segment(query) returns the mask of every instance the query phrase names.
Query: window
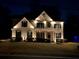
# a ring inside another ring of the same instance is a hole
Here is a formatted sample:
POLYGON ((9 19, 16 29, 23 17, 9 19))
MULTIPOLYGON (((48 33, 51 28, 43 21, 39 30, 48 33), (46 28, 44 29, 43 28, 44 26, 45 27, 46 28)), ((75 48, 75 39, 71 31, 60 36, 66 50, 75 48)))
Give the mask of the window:
POLYGON ((47 27, 51 27, 51 26, 50 22, 47 22, 47 27))
POLYGON ((55 23, 54 28, 60 29, 58 28, 61 28, 61 24, 56 24, 55 23))
POLYGON ((21 37, 21 31, 16 31, 16 37, 21 37))
POLYGON ((44 23, 37 23, 37 28, 44 28, 44 23))
POLYGON ((27 21, 22 21, 22 27, 27 27, 27 21))
POLYGON ((56 33, 56 38, 61 38, 61 33, 56 33))
POLYGON ((28 31, 27 33, 27 37, 30 38, 32 38, 32 31, 28 31))
POLYGON ((44 32, 37 32, 36 35, 37 38, 41 38, 44 39, 44 32))

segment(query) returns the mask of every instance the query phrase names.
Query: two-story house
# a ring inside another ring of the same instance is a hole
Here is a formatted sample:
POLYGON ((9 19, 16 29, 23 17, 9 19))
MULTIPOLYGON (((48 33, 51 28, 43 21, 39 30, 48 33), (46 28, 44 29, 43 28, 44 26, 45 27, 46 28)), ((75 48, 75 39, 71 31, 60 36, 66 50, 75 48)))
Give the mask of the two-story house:
POLYGON ((40 42, 44 42, 48 41, 51 42, 55 42, 53 43, 64 41, 64 36, 63 29, 64 27, 63 26, 64 22, 62 21, 55 21, 51 18, 49 17, 45 11, 44 11, 36 18, 34 18, 36 19, 29 22, 24 16, 23 20, 22 18, 20 22, 19 22, 14 26, 13 27, 11 30, 12 30, 12 40, 17 41, 29 41, 40 42))

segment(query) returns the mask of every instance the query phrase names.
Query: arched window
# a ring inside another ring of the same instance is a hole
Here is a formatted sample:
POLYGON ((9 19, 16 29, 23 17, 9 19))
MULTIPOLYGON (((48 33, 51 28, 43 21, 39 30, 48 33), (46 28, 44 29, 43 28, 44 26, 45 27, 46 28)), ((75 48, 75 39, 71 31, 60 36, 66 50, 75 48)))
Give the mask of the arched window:
POLYGON ((37 23, 37 28, 44 28, 44 23, 37 23))
POLYGON ((22 27, 27 27, 27 21, 22 21, 22 27))
POLYGON ((58 28, 57 29, 61 28, 61 24, 54 24, 54 28, 58 28))

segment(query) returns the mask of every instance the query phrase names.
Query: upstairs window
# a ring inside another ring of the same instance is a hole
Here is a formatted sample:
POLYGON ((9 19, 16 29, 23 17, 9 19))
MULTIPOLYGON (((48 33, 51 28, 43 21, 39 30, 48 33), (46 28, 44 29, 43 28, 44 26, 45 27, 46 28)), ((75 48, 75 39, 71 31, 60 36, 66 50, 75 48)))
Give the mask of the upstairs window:
POLYGON ((22 21, 22 27, 27 27, 27 21, 22 21))
POLYGON ((56 33, 56 38, 61 38, 61 33, 56 33))
POLYGON ((47 22, 47 26, 48 28, 51 27, 51 23, 49 22, 47 22))
POLYGON ((61 28, 61 24, 54 24, 54 28, 58 29, 61 28))
POLYGON ((37 28, 44 28, 44 23, 37 23, 37 28))

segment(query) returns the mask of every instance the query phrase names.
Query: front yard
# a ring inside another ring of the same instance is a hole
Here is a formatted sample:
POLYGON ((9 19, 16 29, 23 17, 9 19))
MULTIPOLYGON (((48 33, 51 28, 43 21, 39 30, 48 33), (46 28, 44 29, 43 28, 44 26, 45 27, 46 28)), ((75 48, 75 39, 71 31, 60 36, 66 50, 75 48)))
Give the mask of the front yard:
POLYGON ((69 43, 71 42, 67 43, 58 44, 50 43, 39 43, 33 42, 35 43, 31 42, 0 42, 0 54, 27 54, 40 55, 78 55, 79 54, 79 50, 78 50, 77 46, 79 46, 79 43, 69 43))

